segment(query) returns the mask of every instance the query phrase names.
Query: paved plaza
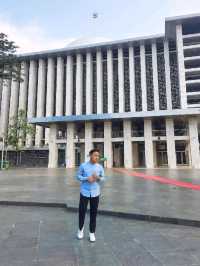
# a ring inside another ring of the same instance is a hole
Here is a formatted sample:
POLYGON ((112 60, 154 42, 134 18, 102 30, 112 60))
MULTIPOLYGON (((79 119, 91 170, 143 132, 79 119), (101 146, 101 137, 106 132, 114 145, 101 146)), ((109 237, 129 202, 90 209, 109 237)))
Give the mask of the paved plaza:
MULTIPOLYGON (((165 169, 159 170, 145 170, 143 169, 134 171, 130 170, 114 169, 106 169, 106 181, 102 187, 102 194, 99 209, 116 212, 141 214, 150 215, 154 215, 162 217, 172 217, 200 221, 200 189, 200 170, 191 170, 187 169, 175 170, 169 170, 165 169), (162 177, 166 180, 172 181, 171 183, 164 183, 159 180, 152 180, 156 176, 162 177), (180 184, 173 181, 182 182, 190 185, 181 188, 180 184), (147 175, 145 178, 137 176, 139 174, 147 175), (196 189, 191 189, 191 184, 195 185, 196 189)), ((79 183, 74 176, 76 171, 73 169, 45 169, 11 169, 7 171, 0 171, 0 201, 40 202, 63 203, 67 203, 68 206, 77 207, 79 198, 79 183)))
MULTIPOLYGON (((200 229, 196 228, 177 225, 161 224, 130 220, 99 215, 97 221, 97 230, 96 234, 97 240, 94 244, 88 241, 88 227, 86 224, 85 237, 83 240, 77 240, 75 234, 77 227, 77 214, 69 212, 64 209, 39 207, 17 207, 5 206, 0 208, 0 265, 3 266, 91 266, 103 266, 107 265, 112 266, 162 266, 166 265, 171 266, 200 266, 200 229)), ((88 216, 85 221, 88 223, 88 216)))

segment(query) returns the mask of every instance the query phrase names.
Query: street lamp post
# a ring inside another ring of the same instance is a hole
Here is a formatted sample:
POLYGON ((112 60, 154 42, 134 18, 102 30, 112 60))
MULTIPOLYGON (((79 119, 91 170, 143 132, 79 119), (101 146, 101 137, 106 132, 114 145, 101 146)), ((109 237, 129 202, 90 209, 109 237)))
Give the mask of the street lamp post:
POLYGON ((1 163, 1 169, 3 169, 3 165, 4 155, 4 150, 5 142, 5 138, 3 137, 1 138, 2 144, 2 150, 1 163))

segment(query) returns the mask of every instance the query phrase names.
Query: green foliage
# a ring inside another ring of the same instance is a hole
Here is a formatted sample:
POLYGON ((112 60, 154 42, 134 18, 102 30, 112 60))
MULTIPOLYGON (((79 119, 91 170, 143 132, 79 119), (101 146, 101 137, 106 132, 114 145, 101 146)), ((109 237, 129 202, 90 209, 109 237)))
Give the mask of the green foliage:
POLYGON ((9 126, 8 129, 7 144, 12 146, 17 151, 19 151, 23 146, 24 148, 24 143, 26 139, 26 136, 27 134, 32 135, 34 134, 35 130, 33 126, 27 123, 27 121, 26 114, 24 110, 19 110, 18 115, 17 117, 13 117, 9 126))
POLYGON ((12 79, 18 81, 23 81, 21 76, 20 75, 20 62, 18 59, 18 58, 15 53, 16 53, 16 49, 18 48, 13 41, 9 41, 7 35, 3 33, 0 33, 0 79, 5 80, 3 81, 12 79))

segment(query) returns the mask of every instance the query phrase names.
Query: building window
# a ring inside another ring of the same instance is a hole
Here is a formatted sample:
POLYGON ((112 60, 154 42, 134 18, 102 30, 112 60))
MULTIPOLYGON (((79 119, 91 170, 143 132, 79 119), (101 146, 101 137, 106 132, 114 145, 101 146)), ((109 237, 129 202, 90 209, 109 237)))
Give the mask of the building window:
POLYGON ((105 52, 103 52, 103 113, 107 113, 108 111, 108 89, 107 78, 108 80, 107 71, 107 53, 105 52))
POLYGON ((123 53, 124 57, 123 55, 124 65, 124 89, 125 105, 125 112, 129 112, 130 110, 130 88, 129 71, 129 55, 127 47, 126 49, 124 49, 123 53))
POLYGON ((76 58, 77 57, 73 56, 73 107, 72 114, 74 115, 76 112, 76 58))
POLYGON ((97 76, 96 69, 96 54, 91 55, 93 56, 93 113, 96 114, 97 112, 97 78, 96 74, 97 76))
POLYGON ((147 110, 150 111, 154 110, 154 95, 153 78, 153 73, 152 62, 151 45, 150 47, 146 47, 146 54, 145 58, 146 66, 146 79, 147 97, 147 110))
POLYGON ((119 96, 118 79, 118 52, 117 50, 113 50, 113 86, 114 90, 113 92, 114 96, 113 94, 114 100, 113 98, 114 102, 114 113, 119 112, 119 96))
POLYGON ((136 111, 142 111, 142 98, 141 81, 141 67, 140 56, 139 47, 135 47, 135 53, 134 51, 135 57, 134 56, 135 72, 135 89, 136 105, 136 111))
POLYGON ((83 92, 82 90, 83 94, 83 98, 82 113, 85 114, 86 114, 86 56, 84 53, 83 58, 83 77, 82 84, 83 86, 82 85, 83 92))

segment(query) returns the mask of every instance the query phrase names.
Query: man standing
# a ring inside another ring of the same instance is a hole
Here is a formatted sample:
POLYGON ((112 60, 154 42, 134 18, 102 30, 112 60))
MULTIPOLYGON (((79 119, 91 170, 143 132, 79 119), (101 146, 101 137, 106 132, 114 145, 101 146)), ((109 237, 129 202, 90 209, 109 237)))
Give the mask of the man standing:
POLYGON ((95 235, 96 223, 96 219, 99 201, 100 191, 100 182, 104 180, 104 171, 103 166, 99 164, 100 154, 99 149, 93 149, 89 152, 90 160, 81 164, 77 173, 76 178, 81 182, 80 189, 79 215, 79 228, 77 234, 77 239, 82 239, 84 236, 84 226, 85 216, 87 209, 88 201, 90 201, 90 211, 89 238, 92 243, 96 240, 95 235))

